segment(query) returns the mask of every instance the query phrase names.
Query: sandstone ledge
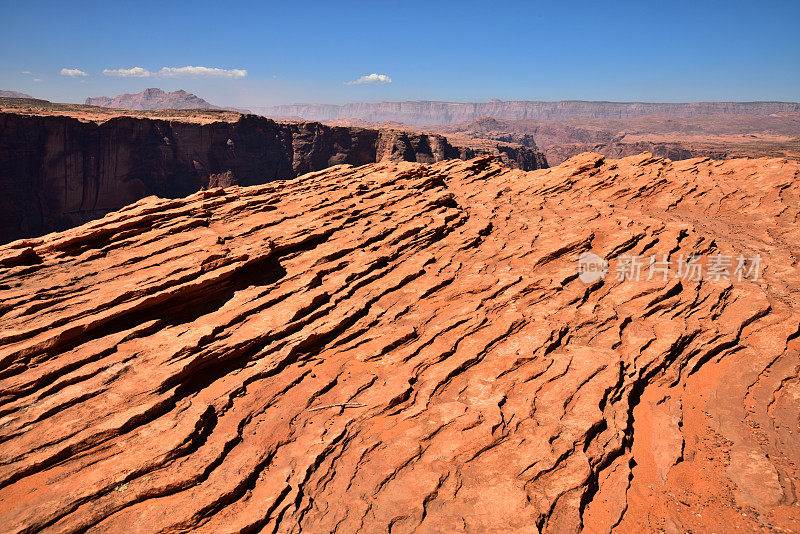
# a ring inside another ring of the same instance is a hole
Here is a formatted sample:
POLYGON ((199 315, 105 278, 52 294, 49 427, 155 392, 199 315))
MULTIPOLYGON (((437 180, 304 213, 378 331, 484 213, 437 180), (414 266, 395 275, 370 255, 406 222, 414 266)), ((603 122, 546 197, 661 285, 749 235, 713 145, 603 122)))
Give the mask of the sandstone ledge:
POLYGON ((525 173, 502 167, 489 158, 428 164, 397 162, 335 167, 283 182, 202 191, 182 199, 147 198, 82 227, 0 247, 0 532, 168 532, 337 531, 597 532, 798 530, 800 307, 799 163, 782 160, 662 160, 646 154, 615 161, 585 153, 553 169, 525 173), (612 276, 588 286, 577 278, 576 258, 590 249, 612 262, 624 254, 760 254, 765 265, 759 281, 618 281, 612 276))

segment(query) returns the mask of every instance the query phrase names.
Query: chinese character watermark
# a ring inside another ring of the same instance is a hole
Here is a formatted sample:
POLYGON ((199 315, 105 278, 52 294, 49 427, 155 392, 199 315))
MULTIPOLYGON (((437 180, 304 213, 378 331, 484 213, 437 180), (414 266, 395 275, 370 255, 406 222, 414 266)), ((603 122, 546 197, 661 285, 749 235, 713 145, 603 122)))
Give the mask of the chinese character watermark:
MULTIPOLYGON (((623 255, 618 258, 613 272, 617 281, 667 281, 671 278, 688 281, 698 281, 705 280, 712 281, 733 280, 740 282, 746 280, 759 281, 762 257, 758 255, 747 257, 742 254, 736 256, 717 253, 706 258, 696 255, 685 256, 681 253, 671 260, 667 254, 661 256, 623 255)), ((594 253, 586 252, 579 257, 578 264, 579 279, 585 283, 589 284, 605 278, 610 268, 609 262, 594 253)))

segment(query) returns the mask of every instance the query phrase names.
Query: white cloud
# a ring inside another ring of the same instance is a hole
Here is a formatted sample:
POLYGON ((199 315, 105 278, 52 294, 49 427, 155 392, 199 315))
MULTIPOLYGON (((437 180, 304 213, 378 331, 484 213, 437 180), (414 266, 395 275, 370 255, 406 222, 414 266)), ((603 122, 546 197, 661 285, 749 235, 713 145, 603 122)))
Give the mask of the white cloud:
POLYGON ((141 67, 113 69, 104 69, 103 74, 107 76, 122 77, 151 78, 207 77, 216 78, 242 78, 247 75, 247 71, 242 69, 225 69, 205 67, 186 66, 184 67, 162 67, 159 71, 153 72, 141 67))
POLYGON ((79 69, 74 69, 62 68, 60 72, 61 76, 76 77, 85 77, 89 75, 87 73, 79 69))
POLYGON ((186 66, 177 68, 169 67, 164 67, 158 71, 158 76, 167 78, 188 77, 202 77, 225 78, 242 78, 247 75, 247 71, 242 69, 225 69, 204 67, 186 66))
POLYGON ((347 86, 348 85, 373 84, 387 84, 392 83, 392 79, 387 75, 374 73, 372 74, 362 76, 358 79, 353 81, 345 82, 347 86))
POLYGON ((35 82, 42 82, 42 79, 36 78, 32 80, 35 82))
POLYGON ((26 75, 30 75, 32 74, 31 71, 29 71, 25 70, 27 71, 22 71, 22 73, 20 74, 26 75))
POLYGON ((121 69, 104 69, 103 74, 107 76, 120 77, 152 77, 153 73, 146 69, 137 66, 129 69, 119 68, 121 69))

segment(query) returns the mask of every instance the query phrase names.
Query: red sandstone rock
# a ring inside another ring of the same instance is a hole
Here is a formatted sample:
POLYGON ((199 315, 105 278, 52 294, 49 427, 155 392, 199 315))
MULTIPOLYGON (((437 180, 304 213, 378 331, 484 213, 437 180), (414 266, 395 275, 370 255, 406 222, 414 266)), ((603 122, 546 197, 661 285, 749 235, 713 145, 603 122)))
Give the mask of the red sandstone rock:
POLYGON ((0 529, 4 532, 205 532, 296 531, 489 532, 798 531, 798 507, 799 289, 800 164, 777 159, 673 162, 644 155, 614 161, 587 153, 552 169, 523 173, 483 159, 425 164, 386 161, 361 167, 339 166, 284 182, 202 191, 183 199, 148 198, 73 230, 0 246, 0 529), (577 257, 590 249, 615 265, 623 255, 760 254, 765 266, 758 281, 618 281, 613 275, 588 286, 577 277, 577 257))

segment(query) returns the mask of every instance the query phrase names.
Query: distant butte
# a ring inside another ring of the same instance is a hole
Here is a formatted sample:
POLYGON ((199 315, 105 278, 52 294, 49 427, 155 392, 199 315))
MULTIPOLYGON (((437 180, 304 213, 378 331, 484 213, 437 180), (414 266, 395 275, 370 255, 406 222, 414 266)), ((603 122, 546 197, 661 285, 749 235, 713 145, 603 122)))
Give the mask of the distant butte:
POLYGON ((14 98, 31 99, 35 98, 30 95, 23 93, 15 91, 4 90, 0 90, 0 98, 14 98))
POLYGON ((184 109, 222 109, 195 95, 182 90, 177 90, 169 93, 157 88, 148 88, 139 93, 119 95, 115 97, 90 97, 86 99, 85 104, 95 106, 134 110, 184 109))
POLYGON ((586 153, 554 168, 526 173, 501 166, 490 158, 427 164, 389 161, 358 167, 339 165, 290 180, 246 187, 213 188, 178 199, 147 198, 78 228, 0 247, 0 527, 3 532, 580 532, 797 532, 799 467, 800 239, 800 163, 783 159, 670 161, 647 154, 616 160, 586 153), (760 257, 760 276, 685 278, 619 280, 615 274, 627 256, 684 258, 715 255, 760 257), (611 263, 607 276, 586 284, 578 277, 578 259, 589 250, 611 263))

